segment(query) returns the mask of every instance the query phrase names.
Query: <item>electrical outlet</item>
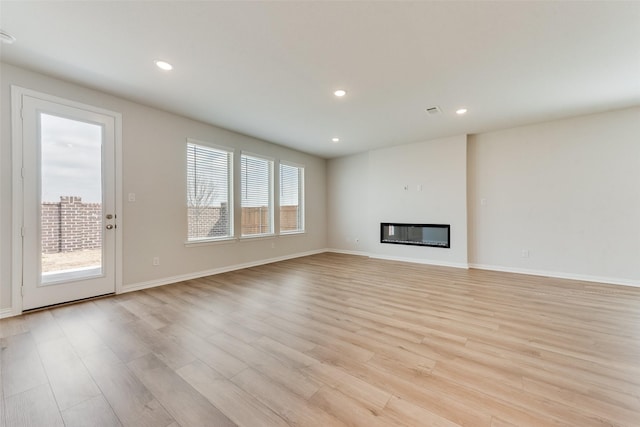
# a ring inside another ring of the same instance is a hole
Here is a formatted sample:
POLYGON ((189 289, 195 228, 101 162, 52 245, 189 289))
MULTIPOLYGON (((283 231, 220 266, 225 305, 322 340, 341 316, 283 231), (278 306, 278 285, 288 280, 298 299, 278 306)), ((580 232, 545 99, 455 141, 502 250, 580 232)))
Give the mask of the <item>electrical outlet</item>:
POLYGON ((135 202, 136 200, 136 194, 134 193, 128 193, 128 201, 131 202, 135 202))
POLYGON ((160 261, 159 257, 153 257, 152 262, 153 266, 158 266, 160 265, 160 261))
POLYGON ((527 249, 523 249, 521 252, 521 256, 524 258, 528 258, 530 254, 529 255, 529 250, 527 249))

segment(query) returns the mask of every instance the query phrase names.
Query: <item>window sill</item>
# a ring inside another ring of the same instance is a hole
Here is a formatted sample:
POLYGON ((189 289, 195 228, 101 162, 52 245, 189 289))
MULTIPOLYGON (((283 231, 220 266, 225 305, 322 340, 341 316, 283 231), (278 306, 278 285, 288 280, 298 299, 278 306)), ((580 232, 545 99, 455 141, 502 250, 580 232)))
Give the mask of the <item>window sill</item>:
POLYGON ((290 232, 283 232, 279 234, 272 234, 252 235, 242 236, 238 238, 234 237, 195 241, 185 241, 184 243, 185 247, 193 247, 217 245, 227 244, 239 242, 274 239, 279 237, 296 236, 306 234, 306 231, 292 231, 290 232))
POLYGON ((242 242, 242 241, 263 240, 274 239, 276 236, 277 238, 276 234, 271 233, 273 234, 267 234, 251 235, 241 236, 239 240, 242 242))
POLYGON ((306 231, 304 230, 300 230, 302 231, 293 231, 281 232, 279 236, 291 236, 302 235, 306 234, 306 231))
POLYGON ((235 243, 239 240, 234 237, 229 237, 227 238, 214 239, 195 241, 187 241, 184 243, 185 247, 197 247, 202 246, 219 245, 224 244, 235 243))

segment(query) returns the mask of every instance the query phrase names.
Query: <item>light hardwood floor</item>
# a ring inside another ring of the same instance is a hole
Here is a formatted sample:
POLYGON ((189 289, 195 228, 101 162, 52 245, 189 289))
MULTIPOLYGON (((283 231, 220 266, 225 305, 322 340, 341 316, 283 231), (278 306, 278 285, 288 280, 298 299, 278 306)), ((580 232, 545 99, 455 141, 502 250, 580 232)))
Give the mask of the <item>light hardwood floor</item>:
POLYGON ((640 426, 640 289, 503 273, 417 265, 335 254, 322 254, 33 313, 0 321, 2 356, 1 382, 2 422, 8 426, 321 426, 549 426, 640 426))

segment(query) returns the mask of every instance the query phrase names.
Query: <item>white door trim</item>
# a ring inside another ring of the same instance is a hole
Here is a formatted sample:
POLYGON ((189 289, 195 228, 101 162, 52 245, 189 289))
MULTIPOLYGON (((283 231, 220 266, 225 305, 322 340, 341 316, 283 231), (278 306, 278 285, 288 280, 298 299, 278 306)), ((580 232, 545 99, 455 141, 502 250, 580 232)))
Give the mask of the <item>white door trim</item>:
POLYGON ((22 101, 24 95, 63 105, 113 117, 115 125, 115 211, 119 226, 114 230, 116 234, 115 261, 115 292, 119 294, 122 290, 122 233, 123 227, 122 200, 122 114, 90 105, 20 87, 11 84, 12 158, 12 265, 12 314, 17 315, 23 312, 22 294, 23 272, 23 243, 22 232, 24 212, 23 207, 23 174, 22 170, 24 163, 22 148, 23 136, 22 101))

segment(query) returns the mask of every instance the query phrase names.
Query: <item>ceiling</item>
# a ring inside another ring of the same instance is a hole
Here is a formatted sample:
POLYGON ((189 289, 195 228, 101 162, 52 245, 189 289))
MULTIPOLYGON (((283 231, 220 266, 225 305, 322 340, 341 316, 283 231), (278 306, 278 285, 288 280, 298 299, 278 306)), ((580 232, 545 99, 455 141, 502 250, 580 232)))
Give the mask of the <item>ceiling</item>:
POLYGON ((1 46, 1 60, 222 127, 327 158, 331 158, 381 147, 467 133, 475 133, 566 117, 640 105, 640 2, 476 2, 354 2, 304 1, 299 2, 137 1, 1 1, 0 6, 0 28, 18 39, 14 44, 1 46), (161 58, 175 65, 173 72, 160 71, 153 62, 161 58), (428 116, 425 108, 439 105, 443 113, 428 116), (340 87, 348 91, 346 97, 336 98, 332 92, 340 87), (456 116, 455 109, 466 106, 468 114, 456 116))

